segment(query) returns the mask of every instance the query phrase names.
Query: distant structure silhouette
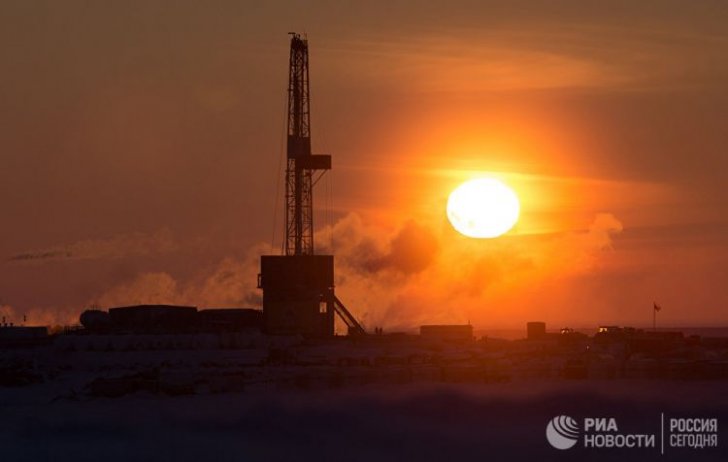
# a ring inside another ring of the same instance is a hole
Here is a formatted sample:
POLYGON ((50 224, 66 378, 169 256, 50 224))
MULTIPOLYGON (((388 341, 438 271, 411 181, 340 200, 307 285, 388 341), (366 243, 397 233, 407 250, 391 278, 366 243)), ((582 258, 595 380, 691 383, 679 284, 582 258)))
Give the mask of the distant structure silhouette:
POLYGON ((442 340, 465 343, 474 341, 473 326, 469 324, 465 324, 463 325, 424 325, 420 326, 420 336, 425 339, 435 340, 442 340))
POLYGON ((80 316, 80 323, 87 332, 101 334, 170 334, 237 331, 251 329, 261 330, 262 322, 262 314, 259 310, 247 308, 215 308, 198 310, 197 307, 169 305, 134 305, 136 306, 113 307, 106 311, 99 309, 87 309, 80 316))
POLYGON ((659 305, 655 302, 653 302, 653 330, 656 331, 656 313, 662 309, 660 305, 659 305))
POLYGON ((546 326, 545 322, 536 321, 532 321, 527 323, 527 339, 534 339, 543 338, 546 334, 546 326))

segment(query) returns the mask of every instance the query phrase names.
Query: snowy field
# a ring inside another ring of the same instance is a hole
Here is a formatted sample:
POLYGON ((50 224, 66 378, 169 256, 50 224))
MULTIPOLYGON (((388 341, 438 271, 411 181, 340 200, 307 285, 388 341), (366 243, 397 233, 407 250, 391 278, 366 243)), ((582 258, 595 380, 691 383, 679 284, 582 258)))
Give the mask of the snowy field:
POLYGON ((541 380, 485 384, 422 384, 365 386, 334 390, 286 391, 265 390, 199 395, 167 396, 142 392, 115 398, 90 397, 85 395, 59 397, 54 383, 0 389, 0 460, 109 461, 153 460, 196 461, 295 461, 300 460, 399 461, 621 460, 728 461, 728 398, 726 382, 631 381, 627 380, 570 382, 541 380), (577 447, 563 451, 550 447, 545 438, 545 426, 552 417, 563 414, 575 417, 615 417, 621 433, 657 433, 659 438, 660 415, 719 419, 719 448, 672 449, 660 456, 659 448, 599 449, 577 447))

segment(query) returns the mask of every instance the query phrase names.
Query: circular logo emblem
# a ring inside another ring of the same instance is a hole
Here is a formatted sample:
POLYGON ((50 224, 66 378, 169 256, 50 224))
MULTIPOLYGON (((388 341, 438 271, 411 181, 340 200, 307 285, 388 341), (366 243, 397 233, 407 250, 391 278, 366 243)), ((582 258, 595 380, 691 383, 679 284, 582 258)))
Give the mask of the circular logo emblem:
POLYGON ((562 415, 561 416, 557 416, 550 420, 546 428, 546 436, 548 441, 554 448, 562 450, 568 449, 572 447, 577 443, 579 436, 579 427, 577 421, 568 416, 562 415))

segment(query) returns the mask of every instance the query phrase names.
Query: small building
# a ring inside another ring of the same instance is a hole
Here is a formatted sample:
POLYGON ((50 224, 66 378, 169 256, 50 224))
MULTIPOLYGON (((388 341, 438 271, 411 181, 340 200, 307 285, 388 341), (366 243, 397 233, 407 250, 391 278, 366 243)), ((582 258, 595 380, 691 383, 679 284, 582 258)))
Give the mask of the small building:
POLYGON ((21 326, 5 325, 0 327, 0 347, 24 347, 40 345, 44 344, 50 339, 47 327, 43 326, 21 326))
POLYGON ((230 331, 238 331, 246 329, 261 329, 263 324, 263 312, 257 309, 243 308, 216 308, 214 309, 203 309, 198 312, 198 318, 200 327, 205 330, 212 332, 230 331))
POLYGON ((473 331, 473 326, 469 324, 464 325, 424 325, 420 326, 420 335, 423 339, 444 341, 453 342, 470 342, 474 340, 473 331))
POLYGON ((537 322, 533 321, 531 322, 527 322, 527 339, 530 340, 543 339, 546 335, 546 322, 537 322))
POLYGON ((139 305, 135 306, 119 307, 109 309, 110 322, 115 330, 143 333, 193 331, 197 326, 197 308, 186 306, 162 305, 139 305))

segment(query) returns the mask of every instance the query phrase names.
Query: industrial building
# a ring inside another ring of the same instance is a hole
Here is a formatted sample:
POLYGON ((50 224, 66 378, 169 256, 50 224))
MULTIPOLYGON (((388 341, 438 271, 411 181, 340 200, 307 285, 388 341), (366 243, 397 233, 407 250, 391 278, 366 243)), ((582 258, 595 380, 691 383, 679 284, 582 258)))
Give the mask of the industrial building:
POLYGON ((255 329, 260 330, 262 326, 262 314, 261 310, 240 308, 222 309, 207 309, 199 310, 195 307, 167 305, 138 305, 133 306, 110 308, 108 312, 100 310, 85 310, 80 317, 80 322, 86 331, 96 333, 117 333, 154 334, 215 332, 238 331, 246 329, 255 329))
POLYGON ((27 347, 47 344, 49 340, 48 333, 48 329, 43 326, 17 326, 10 324, 0 325, 0 348, 17 347, 27 347))

